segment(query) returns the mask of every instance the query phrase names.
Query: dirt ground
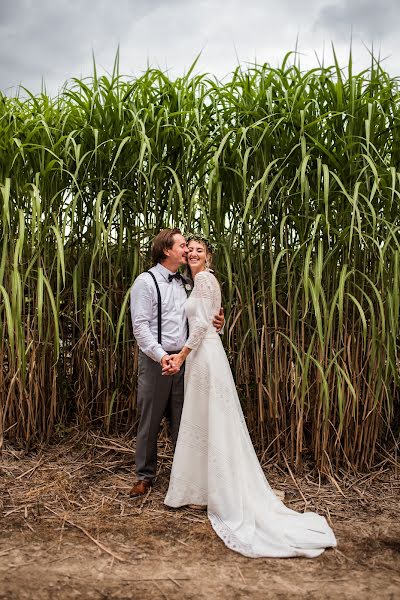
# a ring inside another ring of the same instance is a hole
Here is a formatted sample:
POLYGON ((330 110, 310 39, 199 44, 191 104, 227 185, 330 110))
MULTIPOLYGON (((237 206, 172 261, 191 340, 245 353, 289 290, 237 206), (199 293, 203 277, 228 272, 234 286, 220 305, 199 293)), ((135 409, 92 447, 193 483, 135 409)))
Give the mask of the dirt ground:
POLYGON ((0 600, 133 599, 148 600, 246 599, 259 600, 295 598, 320 599, 400 598, 400 526, 399 515, 400 479, 394 464, 386 460, 370 474, 348 476, 322 483, 306 474, 297 478, 272 464, 264 465, 266 474, 274 488, 285 492, 285 504, 296 510, 315 510, 328 518, 338 538, 338 548, 328 550, 316 559, 248 559, 227 549, 211 528, 205 513, 187 509, 169 509, 162 504, 167 487, 171 461, 171 450, 168 441, 160 442, 160 467, 156 486, 145 499, 129 499, 128 491, 133 481, 134 444, 129 438, 72 432, 69 436, 42 449, 29 453, 9 447, 3 452, 0 465, 0 600))

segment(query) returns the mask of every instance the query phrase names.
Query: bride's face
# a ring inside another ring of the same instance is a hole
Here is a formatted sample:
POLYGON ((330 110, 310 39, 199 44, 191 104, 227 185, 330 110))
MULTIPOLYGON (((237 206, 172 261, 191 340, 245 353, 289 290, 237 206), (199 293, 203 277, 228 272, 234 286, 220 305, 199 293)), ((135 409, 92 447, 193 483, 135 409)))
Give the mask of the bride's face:
POLYGON ((205 266, 207 255, 205 244, 204 243, 193 240, 188 243, 188 253, 187 258, 189 267, 197 272, 205 269, 205 266))

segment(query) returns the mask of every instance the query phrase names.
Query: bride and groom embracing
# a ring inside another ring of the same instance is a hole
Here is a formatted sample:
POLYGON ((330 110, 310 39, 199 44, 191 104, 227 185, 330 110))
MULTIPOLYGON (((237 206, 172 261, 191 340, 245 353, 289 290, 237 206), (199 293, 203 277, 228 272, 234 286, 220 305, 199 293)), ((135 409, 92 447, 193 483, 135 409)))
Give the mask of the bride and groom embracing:
POLYGON ((213 251, 212 245, 204 236, 193 234, 185 238, 178 229, 164 229, 154 238, 152 248, 153 267, 136 278, 131 291, 131 312, 134 334, 139 347, 138 392, 138 407, 140 414, 136 445, 136 482, 130 492, 133 497, 147 493, 156 475, 157 457, 157 439, 162 418, 165 414, 169 421, 175 450, 168 491, 164 503, 171 507, 194 505, 206 507, 212 527, 228 548, 249 557, 316 557, 328 547, 336 546, 335 537, 325 518, 312 512, 298 513, 286 507, 268 484, 254 450, 247 428, 228 361, 218 332, 224 324, 221 308, 221 293, 219 284, 209 267, 213 251), (186 264, 184 277, 177 269, 186 264))

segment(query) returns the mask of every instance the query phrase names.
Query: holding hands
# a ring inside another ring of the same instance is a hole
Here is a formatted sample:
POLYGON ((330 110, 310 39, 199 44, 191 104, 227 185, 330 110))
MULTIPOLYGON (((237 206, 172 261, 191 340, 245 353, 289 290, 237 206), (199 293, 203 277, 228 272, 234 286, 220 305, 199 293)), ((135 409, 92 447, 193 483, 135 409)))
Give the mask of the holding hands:
POLYGON ((184 358, 181 356, 181 352, 180 354, 166 355, 164 356, 161 362, 162 368, 162 375, 173 375, 179 372, 180 368, 184 362, 184 358))
MULTIPOLYGON (((182 365, 189 353, 190 353, 191 349, 185 346, 179 353, 170 355, 166 354, 162 357, 161 361, 162 371, 162 375, 174 375, 178 373, 182 365)), ((221 307, 219 314, 214 316, 213 324, 219 334, 224 325, 225 320, 224 315, 224 309, 221 307)))
POLYGON ((162 375, 173 375, 178 373, 184 361, 188 355, 190 353, 191 349, 185 346, 178 354, 168 355, 164 356, 161 362, 162 368, 162 375))
POLYGON ((165 374, 172 375, 178 372, 180 370, 178 369, 174 370, 172 366, 170 363, 171 358, 176 355, 170 355, 166 354, 162 357, 161 361, 162 373, 164 376, 165 374))

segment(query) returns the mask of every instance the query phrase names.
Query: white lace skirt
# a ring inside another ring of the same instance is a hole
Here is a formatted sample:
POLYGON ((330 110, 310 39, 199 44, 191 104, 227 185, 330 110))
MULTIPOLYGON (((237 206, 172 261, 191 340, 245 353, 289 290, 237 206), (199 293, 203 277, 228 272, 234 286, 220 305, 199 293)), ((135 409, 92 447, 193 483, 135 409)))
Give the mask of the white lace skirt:
POLYGON ((174 508, 188 504, 206 504, 208 508, 208 517, 215 531, 228 547, 248 557, 284 557, 299 556, 316 557, 326 548, 336 545, 335 537, 325 518, 313 513, 298 513, 288 508, 276 497, 266 479, 257 459, 245 422, 228 361, 219 336, 213 333, 207 335, 198 349, 188 356, 185 374, 185 398, 181 422, 165 504, 174 508))

